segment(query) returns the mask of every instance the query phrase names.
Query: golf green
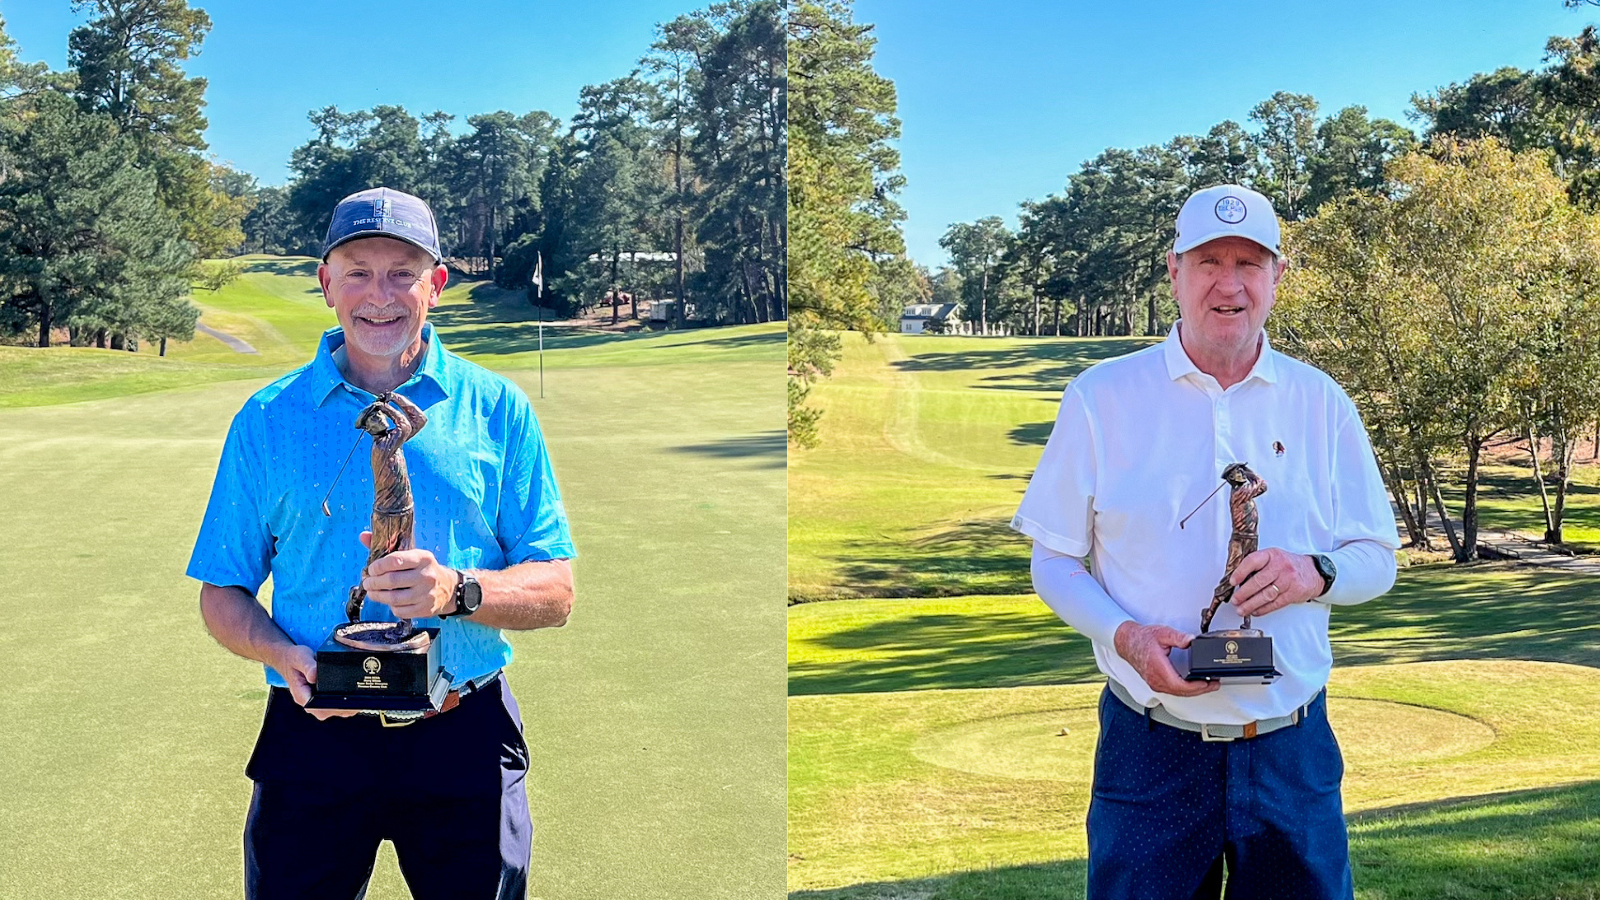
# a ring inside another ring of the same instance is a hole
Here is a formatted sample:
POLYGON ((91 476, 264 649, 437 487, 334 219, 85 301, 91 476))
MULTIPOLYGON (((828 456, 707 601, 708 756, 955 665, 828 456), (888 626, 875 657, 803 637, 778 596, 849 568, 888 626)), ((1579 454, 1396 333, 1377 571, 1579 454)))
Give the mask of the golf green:
MULTIPOLYGON (((784 802, 783 694, 784 462, 781 325, 639 336, 550 333, 542 399, 533 326, 462 295, 440 309, 443 340, 506 372, 530 394, 544 429, 578 543, 576 606, 566 628, 512 634, 516 657, 507 675, 521 702, 532 758, 528 786, 536 831, 530 897, 742 898, 783 890, 784 802)), ((162 377, 198 365, 217 375, 185 388, 159 390, 94 371, 135 355, 96 351, 18 351, 0 357, 0 395, 22 399, 0 413, 0 585, 0 673, 0 755, 7 776, 0 794, 0 897, 236 897, 241 891, 241 829, 251 788, 243 773, 265 700, 260 667, 223 651, 206 633, 197 610, 198 585, 183 576, 229 419, 264 380, 249 360, 136 357, 162 377), (97 399, 48 406, 22 367, 43 366, 71 388, 71 355, 82 355, 97 399)), ((231 313, 263 335, 270 318, 322 317, 278 330, 300 359, 333 314, 260 303, 231 313)), ((392 854, 384 852, 369 897, 407 896, 392 854)), ((351 760, 354 770, 381 777, 384 760, 351 760)))
MULTIPOLYGON (((1084 825, 1097 729, 1094 708, 1102 688, 1094 683, 1050 686, 791 697, 790 705, 790 885, 796 898, 1082 897, 1085 848, 1084 825)), ((1583 841, 1600 840, 1600 823, 1591 814, 1600 786, 1600 725, 1588 713, 1588 698, 1600 689, 1600 670, 1558 663, 1485 660, 1337 667, 1329 687, 1329 716, 1345 755, 1344 797, 1350 824, 1358 897, 1581 897, 1600 880, 1600 857, 1583 852, 1583 841), (1526 868, 1514 878, 1496 857, 1518 858, 1526 868), (1485 878, 1475 876, 1479 857, 1487 861, 1485 878)))

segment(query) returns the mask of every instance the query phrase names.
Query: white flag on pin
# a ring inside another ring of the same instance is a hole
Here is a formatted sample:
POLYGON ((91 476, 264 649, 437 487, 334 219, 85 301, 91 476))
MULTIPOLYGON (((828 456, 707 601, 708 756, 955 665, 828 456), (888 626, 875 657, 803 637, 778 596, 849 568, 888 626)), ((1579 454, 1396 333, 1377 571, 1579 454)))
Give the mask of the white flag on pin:
POLYGON ((542 272, 542 252, 536 255, 536 265, 531 280, 533 285, 535 285, 537 290, 536 297, 542 298, 542 291, 544 284, 542 272))

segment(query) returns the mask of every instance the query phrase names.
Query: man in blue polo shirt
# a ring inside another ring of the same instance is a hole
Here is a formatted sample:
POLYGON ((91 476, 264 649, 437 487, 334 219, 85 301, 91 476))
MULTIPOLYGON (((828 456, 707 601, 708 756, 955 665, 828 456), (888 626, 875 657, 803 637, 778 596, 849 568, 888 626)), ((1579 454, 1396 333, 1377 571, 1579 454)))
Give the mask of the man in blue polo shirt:
POLYGON ((247 897, 361 897, 382 839, 393 841, 406 882, 416 897, 523 897, 532 838, 524 781, 529 759, 517 706, 501 673, 513 654, 502 630, 561 626, 571 610, 573 545, 546 449, 527 397, 509 381, 447 352, 426 320, 447 281, 432 212, 420 198, 381 187, 344 198, 332 216, 317 277, 340 326, 325 333, 314 360, 255 393, 233 420, 188 573, 202 582, 201 607, 206 626, 224 648, 264 664, 271 693, 262 730, 246 772, 256 784, 244 835, 247 897), (441 663, 454 679, 442 713, 414 719, 303 709, 317 678, 314 650, 341 621, 350 587, 358 577, 369 596, 365 618, 417 618, 419 627, 440 627, 441 663), (415 503, 415 547, 377 559, 362 578, 374 490, 368 466, 351 466, 336 480, 360 411, 385 391, 398 391, 426 412, 427 426, 403 446, 415 503), (269 575, 274 585, 270 614, 255 596, 269 575))

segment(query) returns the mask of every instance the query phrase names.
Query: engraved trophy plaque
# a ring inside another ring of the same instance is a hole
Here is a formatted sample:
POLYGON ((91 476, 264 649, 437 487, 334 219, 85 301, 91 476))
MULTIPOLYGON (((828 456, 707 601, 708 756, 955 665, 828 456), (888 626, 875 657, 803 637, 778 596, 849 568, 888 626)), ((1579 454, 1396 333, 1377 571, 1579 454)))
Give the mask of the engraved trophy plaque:
POLYGON ((1267 484, 1244 463, 1235 463, 1222 471, 1222 480, 1231 487, 1229 502, 1232 527, 1225 570, 1209 606, 1201 611, 1201 634, 1195 637, 1188 648, 1189 670, 1185 676, 1188 681, 1217 681, 1225 683, 1268 683, 1283 674, 1275 668, 1271 637, 1252 627, 1250 617, 1244 616, 1241 628, 1209 631, 1212 619, 1222 604, 1231 600, 1235 589, 1230 580, 1243 558, 1258 550, 1258 513, 1254 499, 1267 491, 1267 484))
MULTIPOLYGON (((318 676, 308 708, 423 712, 440 709, 451 682, 439 663, 438 628, 418 629, 408 618, 393 622, 360 621, 367 594, 358 581, 346 602, 347 622, 336 627, 316 652, 318 676)), ((373 437, 372 461, 375 494, 372 516, 370 553, 360 575, 377 558, 414 547, 414 504, 401 446, 418 432, 428 421, 422 411, 400 393, 386 392, 361 412, 355 426, 373 437)))

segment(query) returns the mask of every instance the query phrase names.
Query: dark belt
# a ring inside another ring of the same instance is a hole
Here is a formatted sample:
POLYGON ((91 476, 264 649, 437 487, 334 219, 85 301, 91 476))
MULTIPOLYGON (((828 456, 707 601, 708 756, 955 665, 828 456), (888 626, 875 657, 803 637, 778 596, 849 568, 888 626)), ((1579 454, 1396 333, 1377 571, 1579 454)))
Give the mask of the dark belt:
POLYGON ((498 671, 467 681, 461 688, 451 690, 442 702, 439 709, 399 714, 392 711, 379 711, 363 710, 360 714, 378 717, 383 727, 400 727, 440 715, 457 707, 464 697, 481 691, 493 685, 500 677, 502 671, 498 671))

